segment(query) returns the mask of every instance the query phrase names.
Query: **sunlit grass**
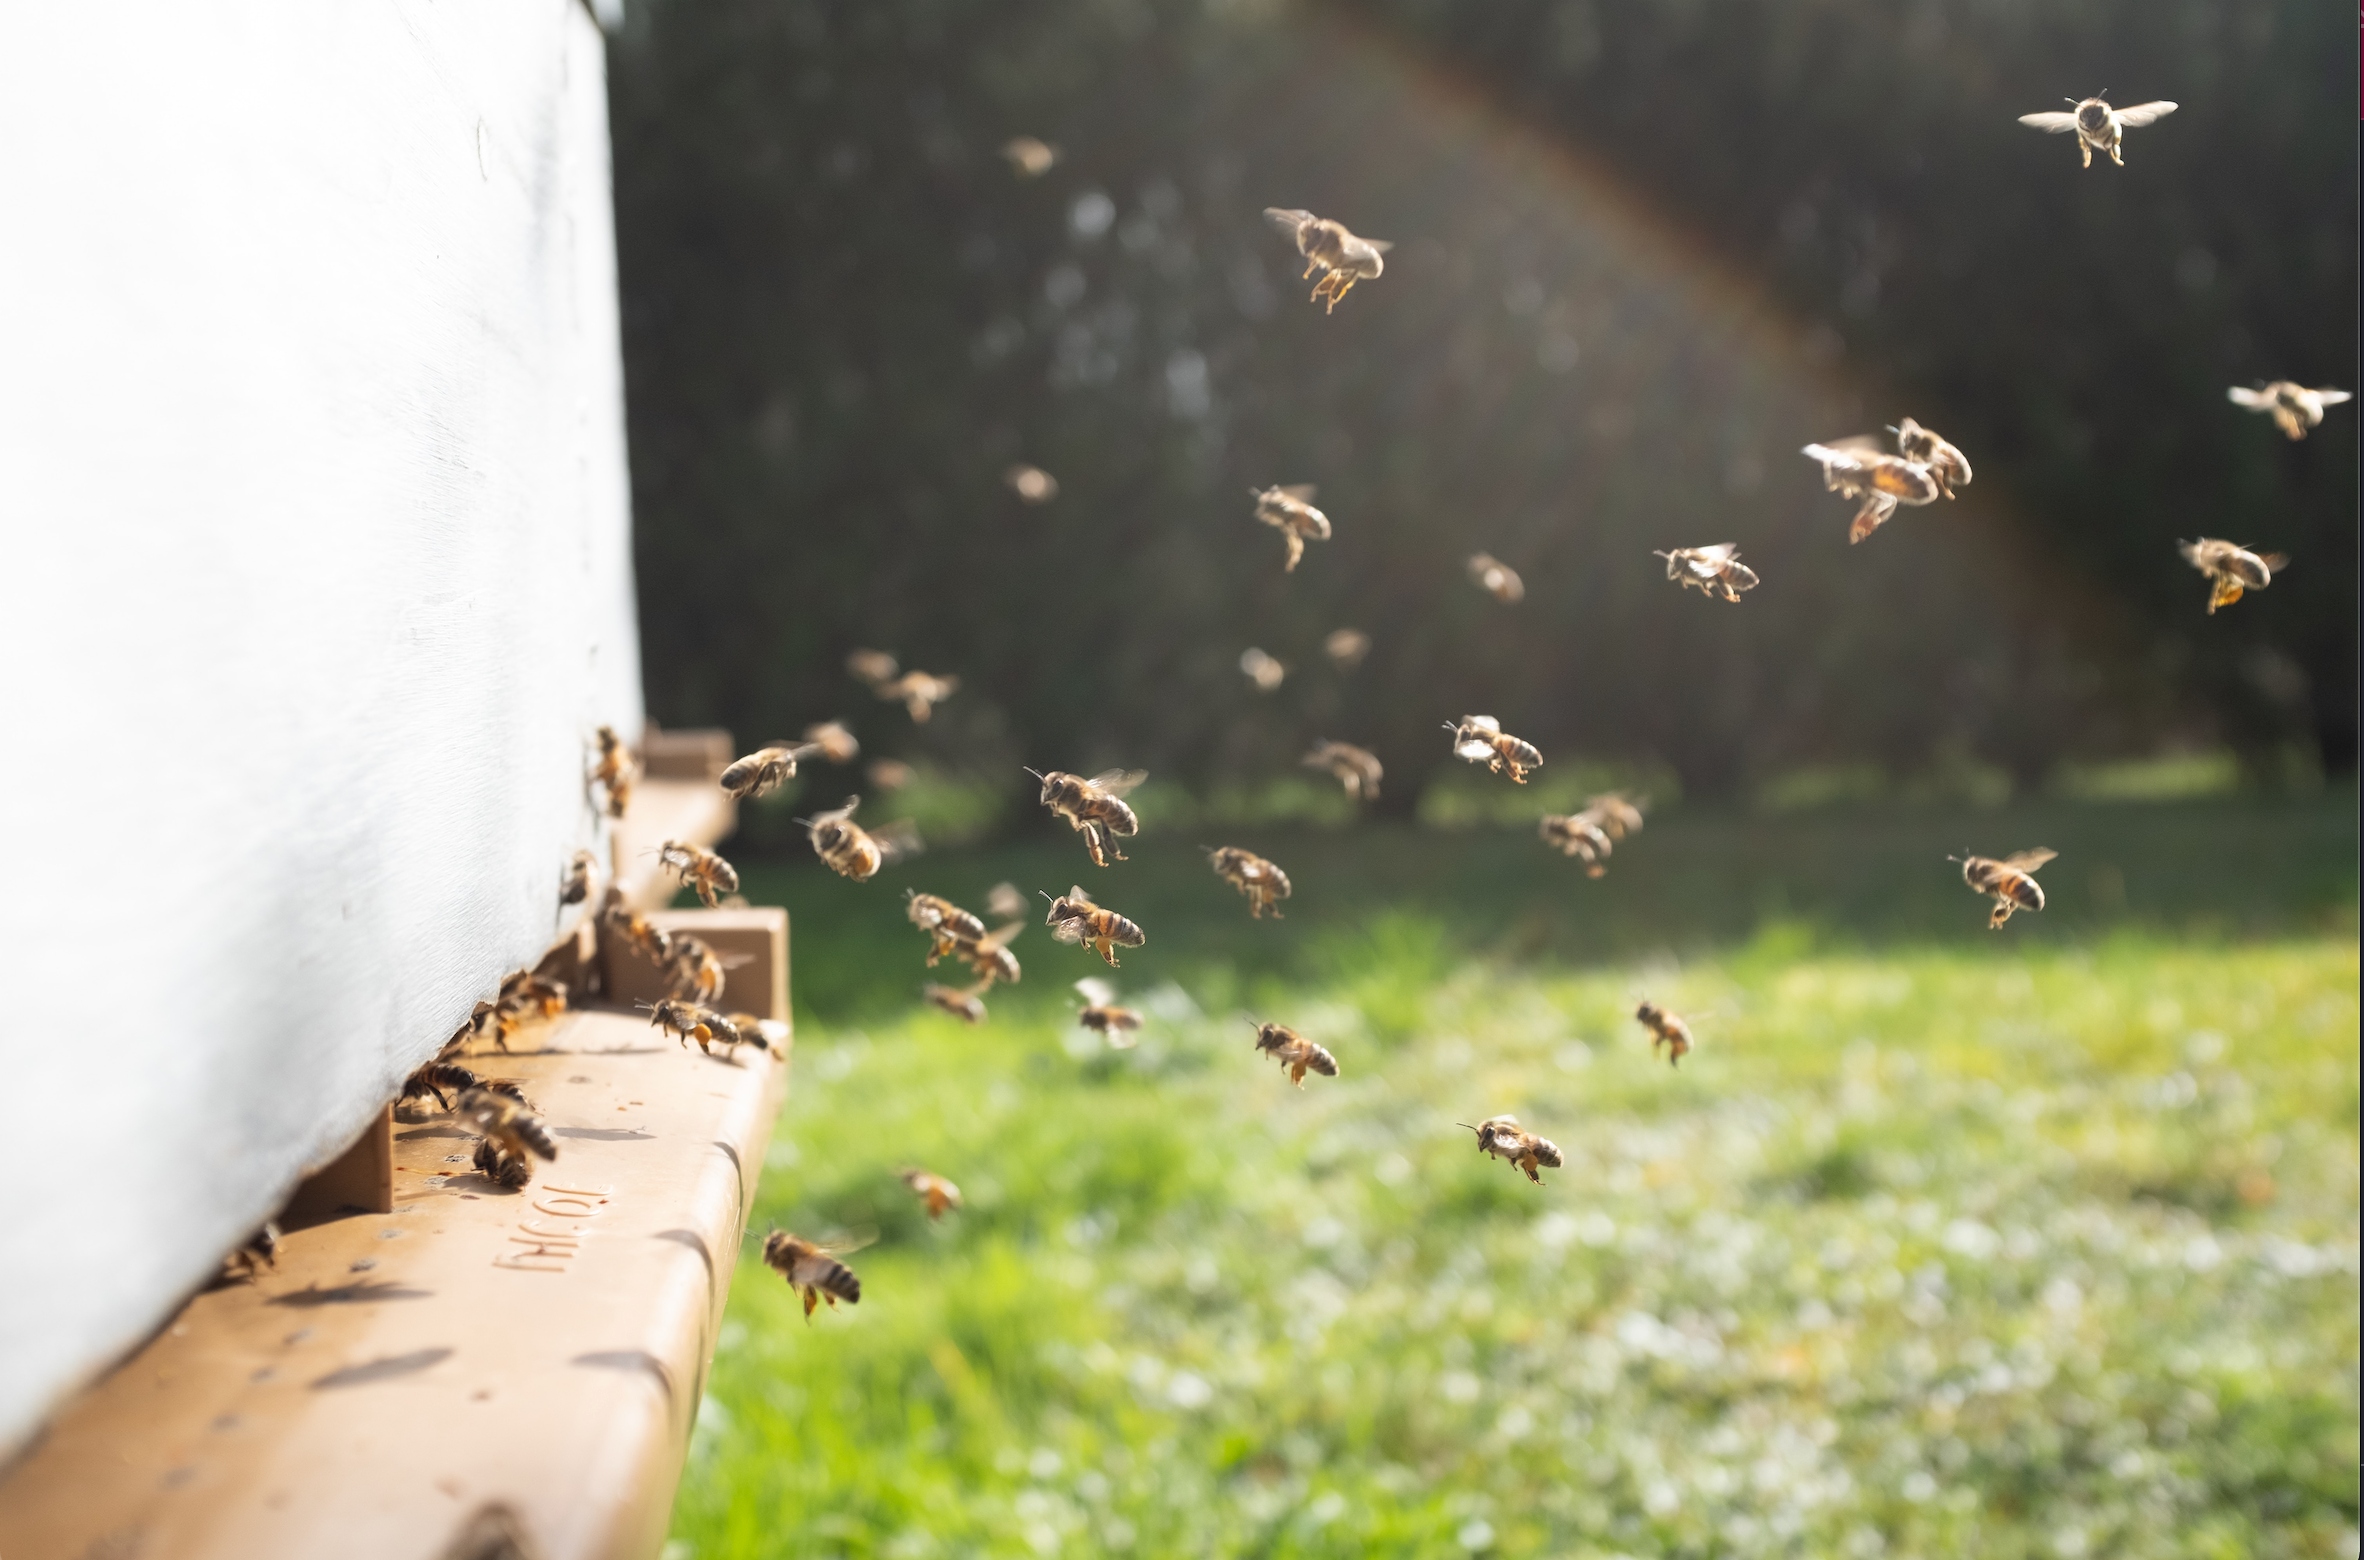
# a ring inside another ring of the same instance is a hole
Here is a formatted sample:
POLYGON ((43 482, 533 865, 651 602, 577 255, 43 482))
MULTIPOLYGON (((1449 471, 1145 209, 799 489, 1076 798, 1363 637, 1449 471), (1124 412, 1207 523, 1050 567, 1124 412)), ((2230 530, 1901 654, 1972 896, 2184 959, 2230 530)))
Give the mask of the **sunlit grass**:
MULTIPOLYGON (((1273 935, 1211 881, 1199 924, 1169 909, 1117 978, 1152 1017, 1138 1050, 1113 1054, 1071 1024, 1065 982, 1100 965, 1038 938, 985 1026, 842 996, 800 1017, 796 1082, 763 1181, 756 1227, 875 1228, 862 1305, 804 1322, 777 1276, 743 1262, 675 1518, 677 1555, 2355 1554, 2357 1437, 2357 947, 2352 924, 2235 940, 2130 928, 2047 942, 1969 928, 1956 938, 1844 947, 1800 917, 1710 951, 1542 958, 1486 953, 1474 901, 1375 896, 1293 920, 1285 959, 1227 963, 1207 951, 1273 935), (1507 1110, 1559 1142, 1568 1164, 1535 1190, 1452 1125, 1507 1110), (1296 1090, 1250 1049, 1249 1014, 1289 1022, 1338 1052, 1344 1075, 1296 1090), (1644 991, 1693 1016, 1700 1046, 1678 1071, 1652 1059, 1630 1009, 1644 991), (932 1228, 892 1173, 916 1162, 960 1181, 970 1206, 932 1228)), ((917 981, 922 943, 799 909, 797 977, 842 956, 871 982, 917 981)), ((957 883, 1046 851, 935 865, 957 883)))

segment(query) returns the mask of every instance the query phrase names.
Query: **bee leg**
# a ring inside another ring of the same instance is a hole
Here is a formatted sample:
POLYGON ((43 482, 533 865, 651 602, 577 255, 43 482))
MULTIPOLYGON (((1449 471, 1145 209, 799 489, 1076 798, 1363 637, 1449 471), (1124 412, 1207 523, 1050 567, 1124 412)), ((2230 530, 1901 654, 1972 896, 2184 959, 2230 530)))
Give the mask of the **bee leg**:
POLYGON ((1309 259, 1307 267, 1301 275, 1301 280, 1312 277, 1321 263, 1318 259, 1309 259))
POLYGON ((802 1297, 804 1314, 808 1324, 815 1308, 820 1292, 814 1287, 807 1286, 803 1290, 802 1297))

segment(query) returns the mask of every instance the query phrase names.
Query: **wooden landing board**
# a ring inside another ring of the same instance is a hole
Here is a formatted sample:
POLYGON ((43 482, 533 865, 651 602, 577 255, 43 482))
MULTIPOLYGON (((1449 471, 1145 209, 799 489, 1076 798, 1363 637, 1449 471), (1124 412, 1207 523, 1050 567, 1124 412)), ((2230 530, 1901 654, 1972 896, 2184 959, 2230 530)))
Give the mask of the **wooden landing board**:
MULTIPOLYGON (((560 1155, 521 1193, 494 1187, 470 1168, 474 1140, 435 1109, 396 1115, 394 1213, 344 1215, 290 1229, 274 1270, 201 1293, 132 1358, 63 1411, 0 1483, 0 1556, 22 1560, 138 1555, 139 1560, 445 1560, 445 1556, 644 1560, 659 1549, 772 1123, 786 1090, 788 1052, 710 1058, 653 1033, 637 1013, 595 1010, 525 1029, 513 1054, 470 1058, 479 1074, 519 1077, 559 1139, 560 1155)), ((760 921, 771 959, 733 971, 733 1005, 761 1013, 785 987, 786 916, 774 910, 729 912, 716 938, 745 953, 760 921)), ((694 911, 667 917, 682 930, 701 930, 694 911)))

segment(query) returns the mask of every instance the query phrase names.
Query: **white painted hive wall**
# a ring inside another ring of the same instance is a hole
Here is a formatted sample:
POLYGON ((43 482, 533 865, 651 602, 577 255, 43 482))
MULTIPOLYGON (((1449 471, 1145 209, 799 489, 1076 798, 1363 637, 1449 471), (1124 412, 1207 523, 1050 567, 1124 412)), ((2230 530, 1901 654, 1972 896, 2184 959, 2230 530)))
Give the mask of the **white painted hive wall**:
POLYGON ((0 808, 14 833, 0 915, 16 1194, 0 1204, 0 1450, 19 1441, 56 1400, 152 1328, 311 1166, 334 1154, 500 976, 554 935, 562 862, 599 831, 582 788, 585 737, 597 722, 641 726, 602 40, 579 0, 132 3, 28 7, 0 60, 0 523, 12 589, 0 622, 0 717, 10 735, 0 808))

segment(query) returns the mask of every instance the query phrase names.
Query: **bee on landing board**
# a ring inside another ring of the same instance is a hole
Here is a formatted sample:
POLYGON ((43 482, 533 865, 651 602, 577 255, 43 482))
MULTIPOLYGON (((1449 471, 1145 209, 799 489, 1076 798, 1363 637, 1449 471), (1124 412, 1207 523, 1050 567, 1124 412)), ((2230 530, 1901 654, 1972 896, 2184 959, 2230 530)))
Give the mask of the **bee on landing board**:
POLYGON ((1324 313, 1333 312, 1336 304, 1359 281, 1377 278, 1384 271, 1383 254, 1393 246, 1389 241, 1362 239, 1336 221, 1319 218, 1304 210, 1266 207, 1264 215, 1276 227, 1291 235, 1308 264, 1303 276, 1309 278, 1322 272, 1308 301, 1328 300, 1324 313))
POLYGON ((861 799, 855 795, 840 808, 800 822, 806 826, 816 854, 835 871, 857 882, 869 880, 886 863, 917 853, 923 848, 915 827, 907 820, 898 820, 873 834, 852 821, 861 799))
POLYGON ((266 1221, 224 1258, 223 1275, 224 1279, 242 1279, 251 1282, 259 1278, 261 1270, 266 1266, 275 1268, 276 1256, 283 1234, 274 1221, 266 1221))
POLYGON ((809 725, 804 731, 804 744, 814 755, 833 765, 849 764, 859 756, 860 745, 849 729, 836 720, 809 725))
POLYGON ((737 760, 725 769, 717 780, 721 788, 739 800, 757 799, 774 791, 796 776, 799 760, 820 753, 817 745, 809 743, 798 744, 781 739, 737 760))
POLYGON ((853 1248, 810 1241, 778 1229, 767 1235, 761 1250, 765 1264, 780 1273, 800 1296, 808 1322, 817 1304, 825 1298, 833 1308, 840 1298, 849 1304, 859 1303, 861 1288, 859 1279, 836 1255, 853 1248))
POLYGON ((1286 550, 1284 573, 1292 572, 1303 557, 1305 540, 1329 540, 1332 535, 1332 527, 1325 514, 1309 502, 1317 490, 1312 483, 1286 486, 1271 486, 1261 490, 1251 489, 1257 520, 1281 530, 1286 550))
POLYGON ((1455 1123, 1477 1134, 1478 1151, 1504 1160, 1521 1172, 1535 1185, 1543 1185, 1538 1167, 1563 1168, 1564 1158, 1559 1148, 1549 1140, 1520 1128, 1514 1115, 1498 1115, 1477 1124, 1455 1123))
POLYGON ((1250 1019, 1257 1031, 1255 1050, 1274 1056, 1296 1087, 1301 1088, 1304 1076, 1309 1071, 1327 1077, 1339 1076, 1339 1065, 1334 1055, 1325 1048, 1278 1023, 1259 1023, 1250 1019))
POLYGON ((2045 847, 2019 852, 1999 860, 1968 855, 1946 858, 1960 863, 1964 882, 1978 893, 1995 901, 1990 917, 1990 930, 2001 928, 2016 911, 2041 912, 2045 906, 2045 896, 2032 874, 2059 854, 2045 847))
POLYGON ((2276 381, 2255 389, 2232 387, 2227 390, 2228 400, 2249 410, 2270 413, 2275 423, 2288 438, 2294 441, 2303 440, 2310 429, 2323 423, 2325 406, 2350 401, 2351 392, 2328 387, 2310 389, 2291 381, 2276 381))
POLYGON ((515 1096, 483 1087, 465 1090, 455 1103, 455 1114, 485 1140, 477 1150, 477 1167, 502 1185, 521 1185, 531 1176, 528 1155, 555 1162, 559 1148, 545 1124, 515 1096), (517 1175, 512 1165, 523 1167, 524 1175, 517 1175))
POLYGON ((1213 871, 1240 891, 1250 902, 1252 918, 1261 918, 1269 907, 1275 919, 1282 918, 1276 901, 1288 898, 1292 891, 1288 877, 1276 864, 1242 847, 1207 848, 1213 871))
POLYGON ((1973 479, 1972 468, 1961 450, 1931 430, 1906 417, 1886 430, 1895 436, 1899 454, 1905 459, 1926 466, 1940 493, 1948 501, 1956 497, 1955 488, 1968 486, 1973 479))
POLYGON ((939 1220, 945 1211, 962 1207, 962 1197, 958 1187, 947 1179, 923 1169, 911 1168, 899 1172, 899 1178, 922 1200, 931 1221, 939 1220))
POLYGON ((1862 435, 1804 446, 1801 452, 1822 465, 1826 488, 1861 503, 1849 529, 1849 542, 1858 544, 1892 516, 1899 504, 1918 506, 1934 502, 1941 490, 1930 468, 1915 461, 1879 450, 1876 441, 1862 435))
POLYGON ((2178 542, 2179 549, 2188 562, 2208 578, 2211 586, 2207 612, 2212 616, 2219 608, 2239 601, 2246 591, 2267 588, 2274 574, 2288 567, 2289 557, 2279 552, 2260 554, 2236 544, 2216 539, 2202 538, 2191 542, 2178 542))
POLYGON ((1670 1066, 1679 1066, 1680 1059, 1693 1048, 1693 1038, 1687 1023, 1679 1016, 1652 1002, 1644 1001, 1638 1006, 1635 1017, 1651 1032, 1653 1055, 1662 1044, 1667 1047, 1670 1066))
POLYGON ((1522 601, 1525 592, 1523 581, 1516 571, 1484 552, 1471 555, 1466 566, 1471 579, 1500 602, 1511 603, 1522 601))
POLYGON ((503 978, 496 1003, 503 1013, 520 1022, 528 1016, 551 1018, 568 1011, 569 993, 566 983, 520 968, 503 978))
POLYGON ((1325 638, 1324 645, 1325 654, 1342 670, 1352 670, 1360 664, 1373 646, 1369 635, 1353 628, 1339 628, 1325 638))
POLYGON ((1754 589, 1759 582, 1755 572, 1737 561, 1738 553, 1736 543, 1656 552, 1652 554, 1666 560, 1667 578, 1688 589, 1697 589, 1704 595, 1737 604, 1743 592, 1754 589))
POLYGON ((1134 836, 1138 831, 1138 817, 1122 798, 1146 780, 1146 771, 1110 770, 1087 780, 1063 771, 1040 773, 1028 769, 1041 783, 1040 802, 1084 836, 1087 849, 1095 865, 1106 867, 1111 859, 1128 859, 1112 844, 1113 838, 1134 836))
POLYGON ((1356 800, 1369 801, 1377 798, 1383 770, 1376 755, 1355 745, 1324 739, 1300 761, 1306 767, 1325 770, 1338 780, 1349 797, 1356 800))
POLYGON ((1503 732, 1498 722, 1490 715, 1466 715, 1456 723, 1446 723, 1445 727, 1453 736, 1453 751, 1456 756, 1473 763, 1484 762, 1494 774, 1507 773, 1515 783, 1524 784, 1528 773, 1543 766, 1543 756, 1532 744, 1503 732))
POLYGON ((986 936, 986 926, 982 919, 941 897, 906 890, 907 916, 912 923, 930 934, 932 945, 926 962, 931 968, 963 938, 976 939, 986 936))
POLYGON ((673 873, 684 885, 694 889, 706 908, 716 908, 721 893, 737 892, 740 879, 731 864, 717 853, 687 841, 668 839, 658 847, 659 869, 673 873))
POLYGON ((596 857, 589 850, 576 850, 561 881, 560 902, 562 906, 585 902, 590 894, 597 868, 596 857))
POLYGON ((594 737, 597 753, 590 779, 605 792, 604 810, 609 818, 623 818, 630 803, 633 787, 639 775, 639 765, 612 726, 602 724, 597 728, 594 737))
POLYGON ((1077 1013, 1080 1027, 1099 1033, 1111 1049, 1131 1049, 1139 1042, 1132 1036, 1142 1027, 1143 1017, 1138 1011, 1116 1004, 1114 988, 1096 977, 1086 977, 1074 983, 1074 989, 1085 999, 1085 1006, 1077 1013))
POLYGON ((2154 101, 2119 109, 2113 108, 2101 94, 2085 100, 2065 99, 2074 105, 2073 112, 2048 111, 2018 116, 2019 123, 2052 134, 2076 132, 2083 167, 2090 168, 2095 151, 2106 153, 2114 164, 2124 166, 2120 151, 2123 129, 2147 126, 2177 110, 2178 104, 2172 101, 2154 101))
POLYGON ((966 988, 950 988, 934 982, 926 983, 922 989, 923 999, 930 1004, 973 1025, 983 1022, 988 1015, 982 998, 994 982, 988 977, 966 988))
POLYGON ((1053 900, 1046 920, 1057 942, 1090 947, 1112 968, 1120 966, 1114 950, 1116 946, 1137 947, 1145 945, 1145 933, 1137 924, 1118 913, 1098 906, 1080 886, 1072 886, 1068 894, 1053 900))
POLYGON ((430 1061, 417 1069, 407 1078, 397 1098, 398 1106, 431 1094, 437 1099, 438 1107, 447 1111, 451 1108, 451 1099, 443 1092, 447 1089, 457 1093, 479 1086, 482 1081, 471 1069, 456 1063, 430 1061))
POLYGON ((480 1000, 475 1005, 469 1019, 455 1039, 463 1051, 477 1041, 489 1039, 499 1051, 506 1052, 508 1039, 518 1026, 518 1019, 513 1012, 498 1002, 480 1000))
POLYGON ((1546 815, 1541 818, 1538 832, 1544 843, 1571 858, 1581 858, 1586 864, 1587 876, 1597 878, 1605 874, 1604 860, 1612 853, 1612 839, 1600 820, 1589 809, 1568 815, 1546 815))

